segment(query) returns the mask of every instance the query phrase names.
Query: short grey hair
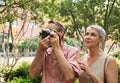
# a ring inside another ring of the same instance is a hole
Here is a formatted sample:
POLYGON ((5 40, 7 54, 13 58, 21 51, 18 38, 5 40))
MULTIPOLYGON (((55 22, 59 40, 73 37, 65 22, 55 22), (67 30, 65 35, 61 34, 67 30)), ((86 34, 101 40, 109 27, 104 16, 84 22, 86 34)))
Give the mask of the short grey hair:
POLYGON ((105 39, 106 35, 106 32, 103 27, 102 27, 98 25, 92 25, 88 26, 87 30, 91 28, 93 28, 97 30, 99 34, 100 37, 105 39))

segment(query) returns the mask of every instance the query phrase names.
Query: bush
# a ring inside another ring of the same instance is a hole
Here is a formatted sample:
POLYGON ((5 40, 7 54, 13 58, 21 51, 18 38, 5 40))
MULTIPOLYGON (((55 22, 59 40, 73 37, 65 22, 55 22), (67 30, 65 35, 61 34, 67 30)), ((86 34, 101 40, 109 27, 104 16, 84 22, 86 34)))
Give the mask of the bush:
POLYGON ((40 75, 37 77, 33 79, 29 76, 30 63, 26 62, 22 62, 22 63, 18 65, 16 69, 12 69, 12 70, 9 68, 0 68, 0 83, 42 83, 42 75, 40 75))
POLYGON ((29 76, 23 77, 24 76, 20 76, 18 77, 14 77, 14 79, 12 81, 8 80, 7 83, 33 83, 31 78, 29 76))
MULTIPOLYGON (((13 79, 14 75, 14 70, 9 69, 11 68, 4 67, 2 68, 0 68, 0 80, 1 78, 3 82, 7 80, 8 79, 13 79)), ((1 83, 1 79, 0 82, 1 83)))
POLYGON ((16 76, 14 77, 25 76, 29 75, 30 63, 26 62, 22 62, 19 66, 18 64, 18 68, 15 70, 14 74, 15 73, 14 75, 16 76))
POLYGON ((18 81, 17 83, 31 83, 32 82, 32 83, 41 83, 41 80, 42 80, 42 76, 40 75, 37 77, 33 79, 29 76, 29 72, 30 70, 29 69, 30 69, 30 63, 27 62, 22 62, 20 65, 18 65, 18 68, 16 69, 16 71, 15 71, 15 79, 13 80, 18 81), (24 82, 21 82, 21 81, 24 81, 24 82), (25 81, 26 78, 27 80, 25 81), (18 77, 17 79, 16 77, 18 77), (20 81, 20 82, 19 81, 20 81))
POLYGON ((42 83, 42 75, 39 75, 39 76, 33 79, 32 78, 32 83, 42 83))

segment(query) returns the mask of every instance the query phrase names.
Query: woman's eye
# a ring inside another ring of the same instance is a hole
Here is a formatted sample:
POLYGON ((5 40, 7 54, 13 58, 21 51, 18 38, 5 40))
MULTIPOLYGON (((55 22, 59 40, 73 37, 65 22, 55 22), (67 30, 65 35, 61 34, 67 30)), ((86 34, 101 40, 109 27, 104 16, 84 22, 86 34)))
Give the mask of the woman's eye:
POLYGON ((97 36, 93 33, 90 35, 95 36, 97 36))

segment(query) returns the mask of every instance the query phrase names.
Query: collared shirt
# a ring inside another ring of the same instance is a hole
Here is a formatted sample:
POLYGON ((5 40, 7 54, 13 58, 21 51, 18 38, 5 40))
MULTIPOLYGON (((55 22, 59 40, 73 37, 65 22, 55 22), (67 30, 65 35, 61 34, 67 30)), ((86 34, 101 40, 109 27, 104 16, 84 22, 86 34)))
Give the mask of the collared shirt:
MULTIPOLYGON (((74 83, 75 79, 71 80, 72 81, 67 81, 64 76, 60 69, 59 64, 57 61, 57 60, 54 53, 53 52, 52 48, 49 48, 47 51, 46 55, 43 61, 43 65, 42 74, 43 75, 42 79, 42 83, 74 83)), ((81 70, 79 66, 80 56, 79 51, 80 50, 75 47, 70 46, 65 43, 64 44, 62 47, 62 51, 64 55, 64 56, 68 62, 69 62, 72 67, 74 71, 77 75, 80 75, 80 70, 81 70)))

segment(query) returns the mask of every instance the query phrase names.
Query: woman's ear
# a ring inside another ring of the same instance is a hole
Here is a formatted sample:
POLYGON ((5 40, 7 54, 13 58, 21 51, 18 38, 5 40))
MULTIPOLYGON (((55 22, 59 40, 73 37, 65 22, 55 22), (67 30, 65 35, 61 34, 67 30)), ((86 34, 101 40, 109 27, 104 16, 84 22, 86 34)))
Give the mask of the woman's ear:
POLYGON ((100 43, 103 43, 104 42, 104 38, 100 38, 100 43))

